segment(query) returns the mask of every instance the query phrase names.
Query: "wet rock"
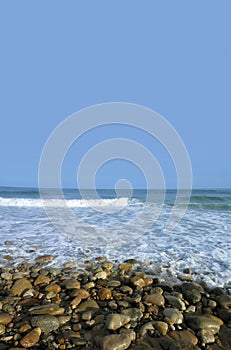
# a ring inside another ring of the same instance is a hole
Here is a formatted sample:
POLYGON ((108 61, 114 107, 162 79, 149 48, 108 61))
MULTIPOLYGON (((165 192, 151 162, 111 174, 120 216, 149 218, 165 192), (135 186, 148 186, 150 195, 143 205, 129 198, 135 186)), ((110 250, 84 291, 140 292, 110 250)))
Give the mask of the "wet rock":
POLYGON ((175 307, 180 310, 185 310, 186 308, 185 303, 179 298, 175 296, 168 294, 164 296, 166 297, 165 298, 168 303, 169 304, 174 307, 175 307))
POLYGON ((119 264, 118 269, 119 267, 119 270, 123 272, 127 272, 133 270, 134 268, 133 264, 125 263, 123 264, 119 264))
POLYGON ((229 309, 231 306, 231 297, 228 295, 220 295, 222 296, 218 296, 216 299, 216 300, 221 307, 225 309, 229 309))
POLYGON ((202 344, 206 344, 213 343, 215 342, 215 338, 213 333, 207 329, 202 329, 198 331, 197 335, 200 340, 202 344))
POLYGON ((28 280, 25 278, 20 278, 15 281, 11 289, 11 295, 14 296, 19 296, 25 291, 29 289, 32 289, 32 285, 29 280, 28 280))
POLYGON ((5 280, 12 280, 12 274, 8 272, 4 272, 2 273, 1 274, 1 278, 5 280))
POLYGON ((131 283, 135 286, 142 287, 142 288, 146 286, 144 285, 146 285, 144 280, 143 278, 138 276, 135 276, 131 278, 131 283))
POLYGON ((64 313, 64 309, 59 307, 59 305, 58 304, 54 304, 50 303, 51 304, 46 304, 33 307, 29 309, 29 311, 32 315, 36 315, 51 314, 51 315, 60 314, 64 313))
POLYGON ((164 298, 161 294, 157 293, 151 293, 153 294, 146 295, 145 299, 144 299, 146 303, 159 306, 164 307, 165 303, 165 299, 164 298))
POLYGON ((71 295, 69 296, 73 297, 77 297, 81 300, 86 299, 90 296, 89 292, 85 289, 74 289, 71 293, 71 295))
POLYGON ((131 341, 135 339, 135 333, 132 331, 127 331, 127 332, 119 334, 108 335, 103 338, 102 343, 102 350, 124 350, 128 349, 131 343, 131 341))
POLYGON ((190 327, 194 330, 196 331, 201 329, 205 329, 208 330, 214 334, 218 333, 220 328, 220 325, 215 321, 207 317, 199 315, 189 315, 186 317, 186 321, 189 326, 190 327))
POLYGON ((161 335, 166 335, 168 331, 168 324, 165 322, 160 321, 156 321, 154 324, 154 325, 156 329, 159 333, 161 335))
POLYGON ((42 255, 44 256, 40 256, 35 259, 37 263, 41 263, 40 264, 48 261, 52 261, 54 258, 54 256, 50 255, 42 255))
POLYGON ((50 292, 59 293, 61 291, 61 287, 57 284, 56 283, 52 283, 50 284, 47 286, 46 286, 45 290, 46 292, 50 292))
POLYGON ((44 275, 39 275, 34 282, 35 287, 36 286, 40 284, 48 284, 50 281, 51 280, 48 276, 44 275))
POLYGON ((130 317, 126 315, 121 314, 117 314, 116 313, 108 315, 106 323, 106 327, 111 330, 116 330, 118 329, 129 322, 130 321, 130 317))
POLYGON ((39 327, 43 333, 47 334, 58 329, 59 327, 59 323, 58 318, 52 315, 40 315, 38 316, 33 316, 31 320, 31 323, 33 327, 39 327))
POLYGON ((146 336, 146 334, 150 331, 154 331, 154 327, 152 322, 148 322, 143 325, 141 327, 139 331, 139 335, 142 337, 146 336))
POLYGON ((231 321, 231 309, 219 309, 217 312, 217 313, 219 317, 220 318, 225 322, 227 323, 231 321))
POLYGON ((65 281, 65 288, 69 290, 72 289, 80 289, 80 282, 77 280, 70 280, 72 279, 65 281))
POLYGON ((182 286, 182 290, 184 297, 189 303, 194 304, 200 301, 201 299, 201 294, 197 287, 192 283, 183 283, 182 286))
POLYGON ((183 330, 179 331, 170 331, 168 334, 171 338, 177 341, 178 340, 184 339, 186 341, 195 345, 198 343, 198 340, 196 336, 191 332, 186 330, 183 330))
POLYGON ((172 308, 166 308, 163 313, 167 322, 170 323, 177 324, 181 324, 183 320, 183 315, 179 310, 172 308))
POLYGON ((101 289, 100 289, 98 293, 99 297, 100 300, 102 301, 111 299, 112 295, 112 293, 110 289, 108 288, 103 288, 101 289))
POLYGON ((0 313, 0 324, 5 325, 9 324, 12 320, 12 316, 7 313, 0 313))
POLYGON ((124 310, 123 309, 122 314, 129 316, 131 321, 136 321, 140 320, 143 316, 143 314, 140 309, 136 308, 128 308, 124 310))
POLYGON ((4 334, 6 329, 5 325, 1 324, 0 325, 0 335, 3 335, 4 334))
POLYGON ((87 310, 88 309, 99 309, 99 306, 95 300, 90 299, 88 300, 87 300, 83 302, 82 301, 80 305, 79 305, 77 309, 79 312, 83 312, 87 310))
POLYGON ((41 329, 37 327, 38 328, 36 328, 32 330, 20 340, 20 344, 25 348, 30 348, 34 346, 38 343, 41 333, 41 329))
POLYGON ((110 280, 108 283, 108 287, 114 287, 112 288, 120 287, 121 286, 121 282, 118 280, 110 280))

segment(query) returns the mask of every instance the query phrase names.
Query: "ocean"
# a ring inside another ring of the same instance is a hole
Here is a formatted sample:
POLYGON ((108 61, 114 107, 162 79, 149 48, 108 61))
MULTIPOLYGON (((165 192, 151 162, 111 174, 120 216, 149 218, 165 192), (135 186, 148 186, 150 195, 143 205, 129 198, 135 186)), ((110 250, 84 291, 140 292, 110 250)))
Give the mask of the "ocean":
POLYGON ((121 262, 131 258, 142 261, 146 268, 162 278, 174 280, 178 275, 182 274, 185 268, 191 268, 194 278, 205 281, 209 285, 231 287, 231 189, 203 190, 193 190, 185 215, 173 230, 166 230, 166 223, 169 217, 176 198, 176 190, 167 190, 165 196, 163 205, 159 201, 159 195, 153 191, 153 195, 148 198, 146 190, 133 190, 131 194, 121 190, 117 198, 114 190, 84 191, 84 195, 78 191, 69 189, 64 190, 65 200, 65 208, 57 199, 54 192, 47 191, 46 199, 42 201, 37 188, 22 188, 0 187, 0 267, 9 263, 5 256, 12 256, 14 262, 33 261, 36 256, 47 254, 52 254, 55 258, 51 264, 60 265, 69 262, 76 262, 83 265, 84 260, 102 256, 113 261, 121 262), (72 220, 66 214, 69 210, 72 220), (148 208, 145 213, 144 207, 148 208))

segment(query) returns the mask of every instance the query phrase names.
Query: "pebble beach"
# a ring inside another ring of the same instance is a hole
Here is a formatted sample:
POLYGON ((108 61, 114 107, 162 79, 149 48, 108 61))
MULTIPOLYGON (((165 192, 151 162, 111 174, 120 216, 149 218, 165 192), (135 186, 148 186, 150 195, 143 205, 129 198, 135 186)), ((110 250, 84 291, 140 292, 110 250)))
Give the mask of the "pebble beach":
POLYGON ((132 259, 121 262, 114 262, 102 257, 98 257, 92 260, 86 260, 81 267, 76 263, 67 263, 60 267, 55 266, 55 257, 51 255, 43 255, 37 257, 34 262, 27 262, 16 264, 10 261, 0 268, 0 350, 39 349, 55 349, 138 350, 195 350, 199 349, 224 350, 231 349, 231 298, 226 288, 216 287, 211 288, 204 282, 199 283, 195 282, 190 268, 185 269, 178 278, 178 283, 170 284, 144 268, 142 262, 132 259))

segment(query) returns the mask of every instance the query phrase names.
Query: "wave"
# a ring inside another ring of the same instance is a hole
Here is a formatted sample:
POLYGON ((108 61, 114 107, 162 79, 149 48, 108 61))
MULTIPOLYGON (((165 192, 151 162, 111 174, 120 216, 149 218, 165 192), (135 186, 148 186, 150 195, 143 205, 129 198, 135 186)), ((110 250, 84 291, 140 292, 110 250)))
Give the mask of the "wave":
POLYGON ((59 199, 46 199, 46 200, 26 198, 4 198, 0 197, 0 206, 9 207, 36 207, 40 208, 45 207, 63 207, 64 204, 71 208, 76 208, 80 207, 84 208, 91 207, 95 208, 104 207, 124 207, 128 205, 129 199, 121 197, 122 198, 106 199, 71 199, 63 201, 59 199))

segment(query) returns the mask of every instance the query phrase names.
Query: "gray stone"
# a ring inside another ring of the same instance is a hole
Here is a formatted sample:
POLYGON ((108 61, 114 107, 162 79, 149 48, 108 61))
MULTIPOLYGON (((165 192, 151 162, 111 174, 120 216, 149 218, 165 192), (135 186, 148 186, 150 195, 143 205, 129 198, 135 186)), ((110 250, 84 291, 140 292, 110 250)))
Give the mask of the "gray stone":
POLYGON ((129 316, 131 321, 136 321, 140 320, 143 316, 143 314, 140 309, 136 308, 129 308, 124 310, 121 312, 125 315, 129 316))
POLYGON ((38 315, 40 316, 35 316, 31 318, 31 323, 33 327, 39 327, 43 333, 47 334, 58 329, 59 327, 59 321, 57 317, 50 315, 38 315))
POLYGON ((102 343, 102 350, 124 350, 128 349, 130 345, 132 340, 135 339, 135 332, 133 331, 126 331, 126 332, 119 334, 108 335, 103 338, 102 343))
POLYGON ((177 324, 181 324, 183 320, 183 315, 179 310, 172 308, 166 308, 163 313, 166 318, 172 321, 172 323, 177 324))
POLYGON ((194 304, 200 301, 201 299, 201 294, 200 292, 193 283, 183 283, 182 286, 182 290, 185 300, 187 300, 189 303, 194 304))
POLYGON ((180 310, 185 310, 186 308, 185 304, 182 300, 175 296, 169 295, 171 294, 166 294, 165 297, 166 301, 167 299, 168 304, 169 304, 174 307, 175 307, 180 310))

